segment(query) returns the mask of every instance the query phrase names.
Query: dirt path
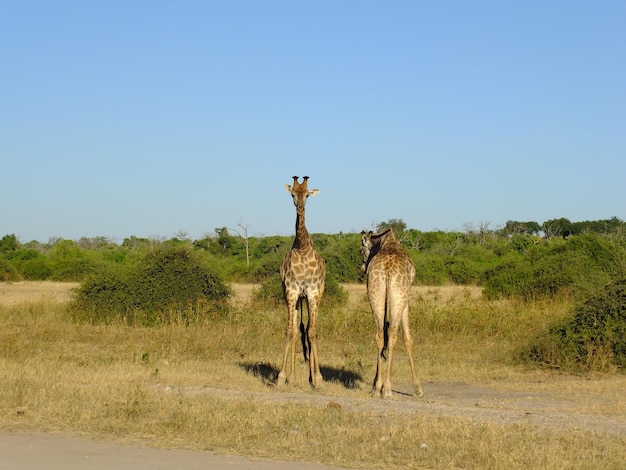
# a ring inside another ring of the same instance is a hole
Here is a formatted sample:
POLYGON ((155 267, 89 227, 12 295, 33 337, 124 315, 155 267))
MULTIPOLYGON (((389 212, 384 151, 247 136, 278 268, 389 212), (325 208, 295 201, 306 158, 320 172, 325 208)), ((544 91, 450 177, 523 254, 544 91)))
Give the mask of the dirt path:
POLYGON ((296 462, 277 462, 261 460, 252 460, 245 457, 230 455, 219 455, 207 452, 132 447, 108 442, 98 442, 90 440, 39 433, 0 433, 0 470, 178 470, 214 469, 219 470, 331 470, 332 467, 316 464, 296 462))
POLYGON ((317 393, 295 392, 259 392, 217 389, 206 387, 163 387, 165 393, 178 393, 199 394, 244 401, 299 403, 315 407, 329 407, 371 414, 392 414, 405 415, 409 414, 452 417, 479 423, 517 424, 549 430, 567 429, 594 432, 598 431, 619 436, 626 436, 626 414, 608 414, 607 410, 622 409, 614 402, 622 397, 605 397, 583 392, 587 410, 601 409, 601 413, 577 412, 577 404, 581 398, 579 393, 575 400, 568 400, 566 393, 547 391, 509 390, 503 391, 485 386, 460 383, 422 383, 425 394, 421 399, 412 397, 410 383, 398 384, 394 390, 394 398, 390 400, 371 398, 366 392, 358 392, 360 397, 341 397, 317 393))
MULTIPOLYGON (((305 391, 278 391, 270 389, 266 392, 228 390, 205 387, 161 387, 162 393, 177 393, 198 394, 243 401, 299 403, 314 407, 329 407, 362 413, 409 414, 452 417, 480 423, 520 424, 546 431, 564 429, 606 433, 626 437, 626 417, 622 414, 606 414, 606 410, 611 408, 611 398, 589 395, 585 400, 597 402, 590 409, 596 408, 604 413, 577 413, 572 408, 576 405, 568 400, 565 393, 540 391, 512 390, 501 391, 489 387, 455 383, 431 383, 423 383, 425 395, 421 400, 409 396, 410 384, 398 384, 393 400, 372 399, 363 392, 356 392, 358 397, 340 397, 305 391)), ((191 470, 205 468, 236 470, 259 469, 297 470, 329 470, 333 468, 321 464, 293 462, 276 462, 264 460, 253 460, 243 456, 219 455, 209 452, 132 447, 120 444, 38 433, 0 433, 0 470, 44 469, 49 470, 103 470, 113 468, 120 470, 161 470, 170 469, 191 470)))

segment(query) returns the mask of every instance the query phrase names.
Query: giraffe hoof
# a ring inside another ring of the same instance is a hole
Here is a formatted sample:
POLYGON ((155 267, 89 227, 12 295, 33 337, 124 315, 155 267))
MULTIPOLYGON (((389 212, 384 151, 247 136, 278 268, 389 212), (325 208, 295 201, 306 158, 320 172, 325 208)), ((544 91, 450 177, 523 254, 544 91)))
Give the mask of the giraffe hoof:
POLYGON ((321 389, 324 381, 322 376, 320 374, 319 376, 313 377, 311 377, 309 381, 312 387, 316 389, 321 389))

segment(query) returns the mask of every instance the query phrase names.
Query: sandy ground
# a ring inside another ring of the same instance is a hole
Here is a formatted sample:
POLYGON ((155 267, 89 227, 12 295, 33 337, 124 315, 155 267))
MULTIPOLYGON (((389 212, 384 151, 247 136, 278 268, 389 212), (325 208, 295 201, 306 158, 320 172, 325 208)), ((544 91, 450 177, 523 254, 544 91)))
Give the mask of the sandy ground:
POLYGON ((333 468, 322 465, 296 462, 280 462, 253 460, 239 456, 218 455, 206 452, 131 447, 108 442, 100 442, 75 438, 36 433, 0 433, 0 470, 168 470, 172 469, 179 470, 211 469, 220 470, 298 470, 325 470, 333 468))
POLYGON ((11 306, 20 304, 44 301, 59 302, 66 302, 71 300, 73 289, 78 287, 79 283, 56 282, 20 281, 22 282, 0 283, 0 305, 11 306))
MULTIPOLYGON (((576 429, 585 432, 600 432, 626 437, 626 414, 610 411, 623 409, 623 393, 600 394, 579 390, 572 396, 571 385, 563 378, 563 390, 534 390, 526 384, 511 384, 505 391, 481 384, 422 382, 425 394, 423 399, 416 400, 408 396, 412 387, 398 378, 393 401, 354 397, 337 397, 320 394, 286 393, 270 393, 215 389, 207 387, 186 387, 175 392, 223 397, 228 395, 237 400, 300 402, 308 406, 342 408, 355 411, 458 417, 479 423, 490 422, 525 425, 541 430, 576 429), (581 399, 589 412, 582 412, 577 408, 581 399)), ((241 470, 245 469, 320 470, 334 468, 318 464, 253 460, 241 456, 219 455, 207 452, 132 447, 114 443, 35 433, 0 433, 0 470, 44 469, 49 470, 73 469, 90 470, 145 470, 207 468, 241 470)), ((0 305, 13 305, 52 297, 58 301, 66 301, 72 296, 67 284, 33 283, 0 284, 0 305)), ((445 299, 452 295, 458 295, 458 288, 438 288, 416 287, 417 294, 445 299)), ((243 301, 252 294, 252 286, 234 286, 236 301, 243 301)), ((365 285, 348 286, 351 300, 365 294, 365 285)), ((480 289, 470 288, 464 295, 480 296, 480 289)), ((172 387, 164 387, 163 393, 172 393, 172 387)))
MULTIPOLYGON (((22 281, 7 283, 0 282, 0 305, 11 306, 20 304, 44 301, 61 302, 66 302, 72 299, 74 289, 79 287, 79 283, 56 282, 22 281)), ((457 295, 461 292, 475 299, 481 296, 481 289, 477 287, 463 287, 461 291, 458 286, 439 286, 435 287, 425 286, 413 286, 413 294, 428 298, 437 298, 443 301, 449 300, 452 296, 457 295)), ((234 284, 232 302, 236 304, 242 304, 246 302, 252 297, 254 290, 261 286, 255 284, 234 284)), ((349 293, 349 302, 355 304, 366 299, 366 284, 343 284, 343 288, 349 293)))
MULTIPOLYGON (((163 393, 182 393, 224 397, 245 401, 299 403, 313 407, 330 407, 358 412, 394 414, 412 414, 455 417, 479 423, 515 424, 534 428, 541 432, 574 429, 589 433, 600 432, 618 436, 626 436, 626 415, 594 412, 582 413, 575 409, 566 392, 532 391, 527 389, 499 390, 487 386, 462 383, 445 383, 427 382, 422 384, 425 394, 423 400, 409 397, 411 383, 399 382, 394 388, 394 400, 386 400, 357 397, 344 397, 294 392, 274 393, 216 389, 208 387, 163 387, 163 393)), ((255 460, 242 456, 222 455, 206 452, 135 447, 116 443, 40 433, 0 433, 0 470, 69 470, 73 469, 88 470, 162 470, 166 469, 189 470, 204 468, 238 470, 250 469, 307 470, 328 470, 335 468, 316 463, 282 462, 255 460)), ((584 397, 588 405, 593 401, 597 406, 590 406, 591 410, 610 410, 621 397, 605 397, 586 392, 584 397)))

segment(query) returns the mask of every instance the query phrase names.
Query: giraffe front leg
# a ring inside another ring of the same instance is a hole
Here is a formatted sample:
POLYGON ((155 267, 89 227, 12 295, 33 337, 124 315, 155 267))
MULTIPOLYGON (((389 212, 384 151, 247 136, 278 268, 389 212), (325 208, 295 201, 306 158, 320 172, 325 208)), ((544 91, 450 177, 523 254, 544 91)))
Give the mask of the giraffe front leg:
POLYGON ((297 312, 294 307, 292 308, 288 308, 288 319, 285 334, 286 339, 283 358, 281 368, 276 383, 279 387, 285 385, 285 383, 293 381, 295 374, 295 354, 296 350, 297 328, 296 322, 297 312), (291 363, 289 373, 287 373, 287 364, 290 354, 291 356, 291 363))

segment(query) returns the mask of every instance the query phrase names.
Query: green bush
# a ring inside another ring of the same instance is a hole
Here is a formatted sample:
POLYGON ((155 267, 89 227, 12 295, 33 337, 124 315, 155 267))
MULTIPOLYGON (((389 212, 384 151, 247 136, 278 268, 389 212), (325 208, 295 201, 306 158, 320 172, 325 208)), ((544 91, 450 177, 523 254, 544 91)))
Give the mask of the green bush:
MULTIPOLYGON (((278 272, 261 283, 261 287, 255 293, 254 299, 257 301, 270 303, 273 306, 284 305, 285 302, 282 281, 278 272)), ((332 308, 336 306, 343 305, 348 301, 348 294, 335 277, 330 275, 327 271, 325 281, 325 291, 319 309, 332 308)))
POLYGON ((528 248, 524 256, 518 260, 508 261, 487 271, 485 275, 486 279, 484 294, 488 299, 517 296, 528 300, 541 297, 552 296, 567 291, 582 297, 623 274, 622 262, 623 250, 610 243, 607 239, 595 234, 578 235, 569 240, 556 240, 547 245, 538 245, 528 248))
POLYGON ((419 285, 444 285, 448 280, 448 276, 445 264, 444 258, 430 253, 426 253, 408 252, 414 263, 416 271, 416 283, 419 285))
POLYGON ((48 279, 51 275, 51 269, 48 262, 46 258, 42 256, 37 258, 28 260, 23 262, 20 266, 20 270, 24 278, 30 280, 39 280, 39 281, 48 279))
POLYGON ((2 256, 0 256, 0 281, 4 282, 8 282, 20 280, 20 275, 16 268, 7 260, 2 256))
POLYGON ((481 277, 482 271, 473 260, 460 257, 450 257, 445 260, 445 266, 448 278, 455 284, 468 285, 478 283, 481 277))
POLYGON ((79 282, 98 271, 102 268, 102 264, 95 261, 95 260, 85 257, 78 258, 74 258, 55 260, 51 265, 47 263, 45 264, 50 267, 50 272, 49 276, 52 280, 64 282, 79 282))
POLYGON ((218 311, 224 308, 224 302, 231 293, 218 276, 191 251, 184 247, 171 247, 157 250, 145 256, 134 269, 110 267, 92 276, 81 285, 75 306, 78 316, 93 321, 109 321, 120 319, 129 323, 136 323, 151 325, 172 321, 192 322, 213 310, 218 311))
POLYGON ((568 370, 585 370, 604 371, 626 367, 626 278, 622 278, 607 285, 597 293, 578 305, 575 310, 575 317, 564 324, 553 327, 548 333, 536 339, 524 354, 527 359, 551 367, 568 370))

